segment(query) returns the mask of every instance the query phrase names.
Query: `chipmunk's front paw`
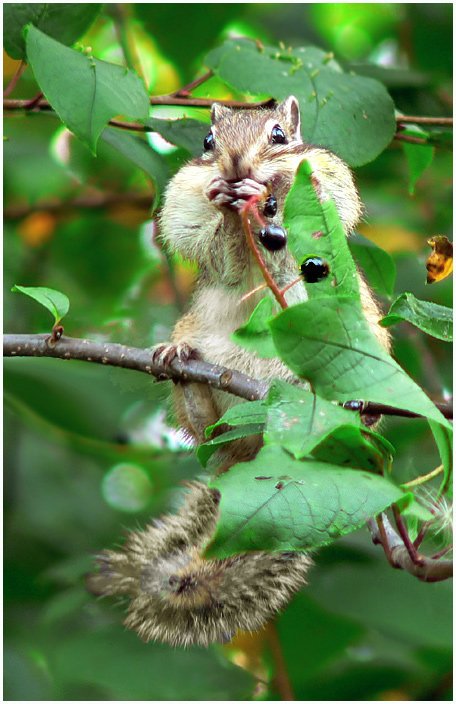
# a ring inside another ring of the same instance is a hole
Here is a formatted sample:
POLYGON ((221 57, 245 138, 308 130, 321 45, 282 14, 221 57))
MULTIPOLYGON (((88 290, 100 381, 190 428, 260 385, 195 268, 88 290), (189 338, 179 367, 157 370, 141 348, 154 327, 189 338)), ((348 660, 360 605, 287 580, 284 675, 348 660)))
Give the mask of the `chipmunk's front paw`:
POLYGON ((220 177, 217 177, 212 180, 207 189, 206 194, 207 198, 215 205, 218 207, 223 206, 230 206, 235 196, 235 192, 231 183, 220 177))
POLYGON ((196 359, 200 357, 197 349, 193 348, 186 342, 181 342, 177 344, 167 343, 161 343, 153 347, 151 351, 153 363, 167 365, 171 363, 176 359, 179 361, 184 362, 190 359, 196 359))
POLYGON ((237 181, 228 181, 220 177, 216 177, 211 182, 208 187, 206 194, 209 200, 218 207, 228 207, 234 210, 240 210, 248 199, 253 196, 265 197, 267 194, 267 186, 249 178, 237 181))
POLYGON ((244 179, 231 184, 234 190, 235 195, 237 199, 233 204, 234 206, 237 202, 241 202, 241 207, 251 196, 258 196, 261 198, 266 196, 268 191, 267 187, 263 184, 249 178, 244 179))

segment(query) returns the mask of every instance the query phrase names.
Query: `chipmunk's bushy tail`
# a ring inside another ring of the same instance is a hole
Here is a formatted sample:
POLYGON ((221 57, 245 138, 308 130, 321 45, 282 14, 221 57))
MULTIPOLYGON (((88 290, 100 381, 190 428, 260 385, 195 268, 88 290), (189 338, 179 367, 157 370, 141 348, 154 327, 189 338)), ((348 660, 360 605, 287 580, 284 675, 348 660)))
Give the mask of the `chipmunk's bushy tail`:
POLYGON ((127 616, 123 622, 126 627, 137 632, 143 641, 158 640, 176 646, 200 645, 207 646, 212 642, 227 643, 238 630, 257 631, 305 584, 305 576, 311 564, 310 557, 300 552, 250 552, 222 559, 204 559, 202 555, 204 548, 214 533, 219 516, 220 493, 199 482, 188 482, 189 493, 176 516, 165 516, 142 531, 130 531, 125 544, 117 551, 105 550, 96 557, 101 572, 88 576, 88 589, 100 595, 122 595, 130 598, 127 616))

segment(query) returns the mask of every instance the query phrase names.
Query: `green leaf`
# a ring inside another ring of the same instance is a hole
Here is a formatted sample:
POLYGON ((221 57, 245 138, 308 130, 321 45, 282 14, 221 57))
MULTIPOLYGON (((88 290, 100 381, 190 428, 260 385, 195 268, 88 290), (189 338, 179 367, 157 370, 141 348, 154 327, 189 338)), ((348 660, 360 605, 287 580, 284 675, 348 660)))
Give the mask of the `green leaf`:
POLYGON ((3 37, 5 51, 14 59, 26 59, 25 42, 23 35, 23 30, 26 25, 32 24, 47 35, 56 39, 64 45, 69 46, 82 37, 94 21, 102 6, 102 3, 3 3, 3 37))
POLYGON ((238 403, 227 410, 221 418, 214 424, 206 428, 206 437, 210 437, 214 429, 222 425, 239 426, 253 424, 265 424, 267 412, 264 401, 259 400, 246 403, 238 403))
POLYGON ((221 515, 213 540, 208 549, 208 555, 222 557, 254 550, 303 550, 325 545, 339 537, 357 529, 393 503, 403 501, 405 496, 402 490, 384 477, 361 470, 346 469, 337 465, 310 460, 297 461, 276 445, 262 448, 254 461, 237 465, 236 471, 227 472, 209 484, 221 492, 221 515))
POLYGON ((247 39, 231 39, 205 57, 204 63, 222 80, 232 88, 253 95, 266 95, 281 101, 292 93, 298 98, 301 106, 303 139, 307 143, 324 146, 334 151, 352 166, 358 166, 371 161, 388 146, 396 130, 393 101, 382 84, 373 79, 345 73, 331 55, 313 46, 282 50, 277 47, 259 45, 255 41, 247 39))
POLYGON ((304 161, 299 168, 296 179, 285 203, 285 219, 289 234, 289 246, 298 261, 311 254, 320 256, 329 263, 330 274, 317 283, 306 285, 309 301, 285 309, 270 322, 273 339, 279 355, 286 365, 299 376, 310 381, 316 393, 330 400, 346 401, 356 399, 382 403, 413 411, 439 422, 448 427, 448 423, 420 387, 415 384, 380 344, 364 316, 361 305, 357 273, 335 205, 331 198, 320 203, 311 184, 311 172, 309 164, 304 161))
POLYGON ((230 24, 235 23, 237 27, 243 15, 248 13, 250 9, 249 5, 237 3, 222 3, 180 3, 179 8, 173 3, 156 3, 152 6, 148 3, 134 3, 134 15, 144 29, 153 39, 154 44, 159 46, 163 56, 175 66, 184 83, 195 79, 195 70, 201 66, 201 55, 211 48, 218 37, 227 31, 230 24), (189 41, 190 37, 197 37, 197 41, 189 41))
POLYGON ((453 313, 452 309, 431 302, 418 300, 413 294, 407 292, 400 295, 392 305, 388 313, 381 321, 382 326, 387 327, 405 321, 412 324, 424 332, 432 336, 441 340, 452 342, 453 338, 453 313))
POLYGON ((371 241, 358 233, 349 238, 349 246, 353 256, 365 275, 370 285, 378 294, 386 296, 390 298, 393 294, 396 275, 396 267, 394 261, 389 253, 379 247, 371 241))
POLYGON ((274 345, 268 324, 273 314, 274 303, 269 296, 265 296, 258 304, 252 313, 247 323, 243 326, 237 329, 231 336, 232 341, 247 349, 256 351, 258 355, 263 358, 273 358, 277 357, 277 351, 274 345))
POLYGON ((362 430, 351 425, 345 425, 335 429, 318 445, 312 451, 312 455, 316 460, 332 463, 346 467, 361 468, 373 472, 385 474, 389 471, 394 450, 390 443, 379 435, 370 431, 362 430))
POLYGON ((205 468, 209 459, 219 448, 220 448, 230 442, 249 436, 261 434, 264 429, 264 423, 252 423, 241 425, 231 430, 225 432, 219 436, 198 446, 196 454, 198 459, 205 468))
POLYGON ((58 291, 44 287, 25 287, 14 285, 11 290, 14 292, 21 292, 31 297, 51 312, 55 319, 55 324, 57 325, 69 310, 70 302, 66 295, 58 291))
POLYGON ((336 428, 342 425, 350 424, 355 428, 362 428, 359 414, 347 410, 318 396, 312 392, 302 389, 280 380, 273 380, 268 397, 267 422, 264 438, 266 444, 278 444, 290 452, 298 459, 305 457, 318 445, 336 428))
POLYGON ((44 34, 31 25, 26 33, 27 49, 27 58, 31 65, 40 88, 65 125, 95 154, 98 137, 109 120, 120 114, 137 119, 146 119, 149 111, 149 102, 144 83, 135 73, 120 66, 99 60, 68 48, 44 34))
POLYGON ((284 210, 284 225, 288 232, 288 247, 300 265, 306 257, 319 256, 327 262, 330 270, 329 275, 315 283, 305 285, 309 298, 338 295, 351 296, 359 299, 359 286, 356 268, 348 246, 345 232, 332 198, 320 202, 312 185, 312 168, 308 161, 304 160, 299 167, 292 187, 286 198, 284 210))
POLYGON ((159 197, 163 193, 166 183, 170 176, 170 170, 166 160, 151 147, 145 139, 124 131, 114 128, 106 127, 101 134, 101 138, 147 173, 154 181, 156 188, 155 205, 157 205, 159 197))
POLYGON ((444 471, 439 493, 444 494, 448 494, 451 498, 453 494, 452 485, 453 459, 453 435, 452 431, 430 420, 428 420, 435 439, 439 452, 444 471))
MULTIPOLYGON (((424 172, 431 164, 434 154, 434 147, 420 144, 414 144, 403 141, 402 144, 409 168, 409 194, 414 196, 416 182, 424 172)), ((407 129, 402 131, 401 134, 424 139, 428 139, 430 135, 421 129, 412 125, 407 129)))
POLYGON ((165 139, 172 144, 182 147, 193 157, 201 156, 203 149, 203 142, 211 126, 207 123, 197 120, 184 117, 185 118, 175 120, 155 118, 148 118, 143 124, 159 134, 165 139))
POLYGON ((412 411, 441 423, 448 427, 448 423, 425 393, 402 369, 373 336, 354 297, 340 297, 314 299, 287 309, 278 315, 271 323, 272 335, 281 359, 299 376, 310 381, 317 393, 330 400, 346 401, 356 399, 380 403, 412 411))
POLYGON ((155 701, 178 700, 197 701, 201 698, 207 701, 231 700, 236 701, 250 700, 255 683, 254 677, 245 670, 220 657, 216 649, 185 648, 173 648, 157 642, 144 645, 135 633, 127 631, 118 624, 104 624, 100 628, 66 628, 64 634, 59 636, 59 648, 52 647, 52 641, 46 642, 45 660, 56 683, 56 691, 61 691, 65 688, 75 689, 79 692, 82 684, 90 686, 90 692, 101 691, 105 699, 112 700, 118 699, 139 701, 150 698, 155 701))
POLYGON ((216 437, 200 445, 197 450, 197 457, 203 466, 206 466, 209 459, 216 450, 233 440, 262 433, 266 422, 266 410, 264 401, 254 401, 247 403, 239 403, 228 409, 222 417, 214 424, 206 428, 206 437, 209 438, 215 429, 221 426, 231 426, 235 429, 229 429, 216 437))

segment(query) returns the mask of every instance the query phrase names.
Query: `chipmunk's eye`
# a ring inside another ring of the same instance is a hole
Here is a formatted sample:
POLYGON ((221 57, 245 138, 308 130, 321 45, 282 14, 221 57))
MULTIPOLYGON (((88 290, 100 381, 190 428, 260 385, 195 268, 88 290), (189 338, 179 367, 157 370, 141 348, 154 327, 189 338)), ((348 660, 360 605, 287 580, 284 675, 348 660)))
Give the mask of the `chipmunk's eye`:
POLYGON ((205 151, 212 150, 214 147, 214 137, 211 131, 205 138, 204 141, 203 145, 205 151))
POLYGON ((329 274, 330 270, 327 262, 319 257, 309 257, 303 261, 300 267, 300 271, 303 278, 307 283, 315 283, 324 278, 329 274))
POLYGON ((287 142, 286 136, 284 130, 280 127, 281 126, 277 124, 272 128, 271 135, 271 144, 283 144, 287 142))

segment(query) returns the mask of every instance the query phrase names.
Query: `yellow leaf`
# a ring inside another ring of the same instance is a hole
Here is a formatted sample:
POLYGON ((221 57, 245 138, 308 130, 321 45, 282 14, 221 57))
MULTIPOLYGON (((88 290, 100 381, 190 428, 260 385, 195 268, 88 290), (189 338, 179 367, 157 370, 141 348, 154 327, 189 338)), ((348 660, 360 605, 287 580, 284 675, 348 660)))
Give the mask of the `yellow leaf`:
POLYGON ((427 283, 429 284, 443 280, 451 274, 453 270, 453 244, 448 240, 446 236, 437 235, 426 241, 433 249, 426 262, 426 268, 428 272, 427 277, 427 283))

